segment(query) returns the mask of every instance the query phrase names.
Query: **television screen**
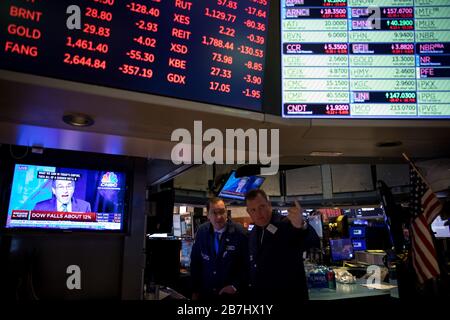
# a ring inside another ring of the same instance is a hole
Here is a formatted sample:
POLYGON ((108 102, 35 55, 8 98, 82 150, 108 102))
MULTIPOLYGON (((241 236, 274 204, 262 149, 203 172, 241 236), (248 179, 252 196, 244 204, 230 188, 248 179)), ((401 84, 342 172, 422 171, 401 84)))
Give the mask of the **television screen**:
POLYGON ((442 220, 440 216, 438 216, 433 222, 431 226, 432 230, 434 233, 436 238, 450 238, 450 227, 449 225, 445 225, 443 224, 447 221, 446 220, 442 220))
POLYGON ((332 260, 336 262, 337 261, 351 260, 354 256, 354 252, 351 240, 348 238, 344 238, 342 239, 330 239, 330 247, 332 260))
POLYGON ((319 237, 322 238, 323 236, 322 221, 320 213, 319 215, 315 215, 311 216, 308 217, 308 222, 314 229, 319 237))
POLYGON ((188 269, 190 266, 190 260, 192 248, 194 241, 193 239, 183 239, 181 242, 180 260, 180 264, 182 268, 188 269))
POLYGON ((103 171, 24 164, 15 164, 13 179, 5 228, 53 229, 76 230, 99 230, 122 231, 124 226, 126 177, 125 173, 114 171, 103 171))
POLYGON ((352 239, 352 243, 354 251, 365 251, 367 248, 365 239, 352 239))
POLYGON ((350 237, 353 238, 361 238, 365 237, 365 227, 363 226, 354 226, 350 227, 350 237))
POLYGON ((218 195, 220 197, 233 199, 244 200, 247 192, 251 190, 260 188, 265 179, 264 177, 260 176, 250 176, 237 178, 235 175, 235 171, 232 171, 228 179, 224 185, 221 189, 218 195))
POLYGON ((366 225, 366 226, 368 225, 368 221, 367 220, 359 219, 355 219, 357 220, 353 220, 353 225, 366 225))
POLYGON ((381 119, 385 118, 406 119, 450 119, 450 112, 448 106, 450 102, 449 83, 450 24, 442 22, 450 20, 449 0, 377 0, 322 0, 281 0, 280 5, 281 24, 282 116, 293 118, 364 118, 381 119))

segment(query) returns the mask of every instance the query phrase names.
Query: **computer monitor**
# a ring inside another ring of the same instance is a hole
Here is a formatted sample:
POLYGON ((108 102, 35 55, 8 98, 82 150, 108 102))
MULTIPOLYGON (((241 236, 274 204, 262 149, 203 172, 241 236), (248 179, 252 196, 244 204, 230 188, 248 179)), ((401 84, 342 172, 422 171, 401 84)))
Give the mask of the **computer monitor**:
POLYGON ((366 240, 364 239, 352 239, 352 243, 354 251, 365 251, 367 248, 366 244, 366 240))
POLYGON ((368 225, 368 221, 363 219, 357 219, 353 220, 353 225, 362 225, 366 226, 368 225))
POLYGON ((354 250, 352 244, 351 239, 347 238, 343 238, 341 239, 330 239, 330 243, 331 257, 333 262, 335 262, 347 260, 352 260, 354 257, 354 250))
POLYGON ((320 214, 316 215, 313 215, 308 217, 308 222, 311 227, 316 231, 317 235, 321 238, 323 238, 323 237, 322 218, 320 214))
POLYGON ((440 216, 439 216, 432 222, 431 226, 432 230, 433 231, 436 238, 450 238, 450 226, 448 225, 444 225, 446 221, 447 220, 442 220, 440 216))
POLYGON ((190 260, 192 248, 194 241, 193 239, 183 239, 181 242, 180 260, 180 264, 182 268, 189 269, 191 260, 190 260))
POLYGON ((365 227, 363 226, 353 226, 351 227, 350 228, 350 238, 364 238, 365 236, 365 227))

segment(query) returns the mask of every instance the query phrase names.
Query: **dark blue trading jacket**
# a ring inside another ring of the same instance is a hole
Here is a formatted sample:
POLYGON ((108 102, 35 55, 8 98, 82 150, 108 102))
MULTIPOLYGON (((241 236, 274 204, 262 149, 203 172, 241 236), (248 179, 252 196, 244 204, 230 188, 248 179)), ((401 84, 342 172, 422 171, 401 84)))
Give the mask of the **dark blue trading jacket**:
POLYGON ((287 300, 301 302, 308 299, 308 292, 303 262, 303 251, 315 246, 319 245, 320 240, 317 234, 311 226, 304 230, 294 228, 288 219, 282 216, 277 215, 273 215, 270 224, 265 227, 262 244, 261 240, 262 228, 255 226, 252 230, 249 235, 250 273, 250 291, 252 299, 256 301, 265 301, 270 302, 283 301, 287 300))
POLYGON ((229 285, 233 285, 239 292, 247 288, 248 262, 248 240, 246 230, 240 225, 234 222, 228 221, 224 232, 221 237, 218 254, 216 255, 214 248, 214 231, 211 222, 204 223, 200 226, 197 232, 191 254, 191 265, 192 291, 199 293, 201 298, 207 299, 217 295, 222 288, 229 285))

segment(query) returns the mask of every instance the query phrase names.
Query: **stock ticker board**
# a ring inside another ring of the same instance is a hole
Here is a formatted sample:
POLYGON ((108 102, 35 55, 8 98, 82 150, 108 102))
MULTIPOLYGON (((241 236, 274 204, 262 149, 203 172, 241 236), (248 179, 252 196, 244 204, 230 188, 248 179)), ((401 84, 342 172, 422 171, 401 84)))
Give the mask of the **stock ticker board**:
POLYGON ((257 111, 261 111, 261 107, 269 4, 267 0, 210 0, 206 1, 186 0, 1 0, 0 5, 0 69, 5 69, 62 79, 178 98, 257 111), (80 24, 76 26, 77 16, 80 24))
POLYGON ((450 119, 450 0, 281 0, 282 115, 286 117, 309 118, 399 118, 414 119, 433 118, 450 119))

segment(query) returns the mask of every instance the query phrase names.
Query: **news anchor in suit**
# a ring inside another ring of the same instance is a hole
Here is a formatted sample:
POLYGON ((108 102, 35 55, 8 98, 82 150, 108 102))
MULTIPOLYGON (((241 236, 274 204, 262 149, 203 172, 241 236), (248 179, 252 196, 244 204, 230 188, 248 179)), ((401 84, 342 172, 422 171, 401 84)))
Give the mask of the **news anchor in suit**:
POLYGON ((53 198, 39 202, 36 204, 33 210, 40 211, 49 211, 72 212, 92 212, 91 207, 89 202, 79 199, 73 198, 73 194, 75 189, 75 185, 74 181, 66 180, 52 180, 52 188, 53 198))

